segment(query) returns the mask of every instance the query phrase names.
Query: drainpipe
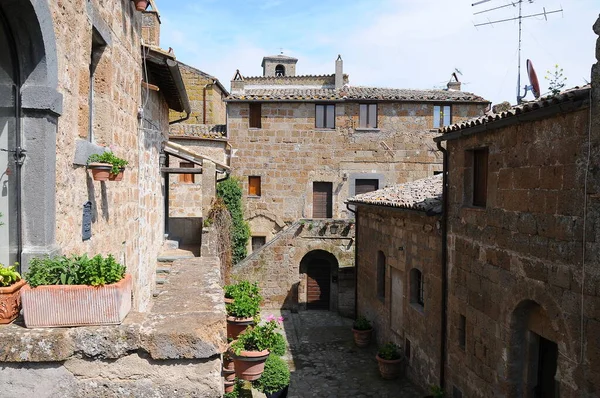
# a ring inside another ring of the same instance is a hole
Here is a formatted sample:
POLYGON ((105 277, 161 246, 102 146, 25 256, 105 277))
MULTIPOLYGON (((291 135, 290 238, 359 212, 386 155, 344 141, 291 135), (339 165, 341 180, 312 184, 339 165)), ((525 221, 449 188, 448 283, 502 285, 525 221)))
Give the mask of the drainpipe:
POLYGON ((357 247, 356 243, 358 242, 358 218, 357 211, 358 207, 356 207, 356 210, 351 209, 349 203, 346 202, 346 208, 355 215, 355 254, 354 258, 355 274, 355 293, 354 316, 357 317, 358 315, 358 272, 357 251, 357 247))
POLYGON ((446 352, 447 338, 447 318, 448 286, 447 263, 447 230, 448 208, 448 154, 447 149, 442 146, 440 142, 437 142, 437 148, 443 153, 443 192, 442 197, 443 201, 442 208, 442 257, 441 261, 442 277, 442 294, 441 317, 441 332, 440 363, 439 376, 440 386, 444 389, 445 383, 445 368, 447 360, 446 352))

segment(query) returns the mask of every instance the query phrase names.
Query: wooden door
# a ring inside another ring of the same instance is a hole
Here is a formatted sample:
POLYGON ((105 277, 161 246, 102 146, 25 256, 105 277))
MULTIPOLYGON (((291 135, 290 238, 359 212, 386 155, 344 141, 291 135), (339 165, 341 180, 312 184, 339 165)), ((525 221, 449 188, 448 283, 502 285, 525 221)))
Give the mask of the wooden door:
POLYGON ((313 218, 332 218, 332 182, 313 182, 313 218))
POLYGON ((307 309, 321 309, 328 310, 330 301, 330 265, 328 261, 324 260, 314 260, 307 266, 307 309))

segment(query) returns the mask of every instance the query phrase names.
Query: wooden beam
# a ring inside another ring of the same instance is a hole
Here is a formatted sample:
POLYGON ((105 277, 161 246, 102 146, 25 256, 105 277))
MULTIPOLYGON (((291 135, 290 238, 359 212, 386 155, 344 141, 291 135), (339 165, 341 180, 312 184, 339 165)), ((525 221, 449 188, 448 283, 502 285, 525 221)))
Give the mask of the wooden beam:
POLYGON ((180 174, 202 174, 202 169, 200 168, 177 168, 161 167, 160 169, 161 173, 180 174))
POLYGON ((158 91, 161 89, 157 86, 143 81, 142 80, 141 85, 142 87, 148 89, 159 92, 158 91))

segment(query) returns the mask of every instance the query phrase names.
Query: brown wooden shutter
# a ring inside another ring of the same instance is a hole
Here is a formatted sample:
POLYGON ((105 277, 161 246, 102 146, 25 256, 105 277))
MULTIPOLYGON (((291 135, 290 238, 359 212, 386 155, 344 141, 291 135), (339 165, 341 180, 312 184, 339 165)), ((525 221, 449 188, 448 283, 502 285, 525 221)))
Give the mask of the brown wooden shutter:
POLYGON ((264 236, 253 236, 251 242, 252 248, 252 252, 253 252, 257 250, 261 247, 265 245, 266 241, 266 237, 264 236))
POLYGON ((259 176, 249 176, 248 182, 249 186, 248 195, 253 196, 261 196, 261 177, 259 176))
POLYGON ((355 183, 355 193, 356 195, 360 194, 374 191, 378 189, 379 189, 379 181, 376 179, 357 179, 355 183))
MULTIPOLYGON (((180 174, 179 177, 179 182, 182 183, 194 183, 194 175, 192 174, 180 174)), ((180 162, 180 168, 194 168, 194 164, 190 162, 180 162)))
POLYGON ((480 149, 473 151, 473 205, 478 206, 485 207, 487 200, 487 185, 488 163, 488 148, 480 149))
POLYGON ((313 182, 313 218, 332 218, 332 183, 328 182, 313 182))
POLYGON ((261 128, 261 104, 259 103, 252 103, 250 104, 249 105, 249 127, 252 128, 261 128))

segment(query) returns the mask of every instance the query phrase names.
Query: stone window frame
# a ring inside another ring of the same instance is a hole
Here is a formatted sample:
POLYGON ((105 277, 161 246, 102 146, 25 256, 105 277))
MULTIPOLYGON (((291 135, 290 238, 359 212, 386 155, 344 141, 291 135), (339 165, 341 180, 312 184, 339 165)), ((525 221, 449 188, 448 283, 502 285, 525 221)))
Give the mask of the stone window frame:
POLYGON ((435 129, 450 125, 452 124, 452 104, 447 104, 441 103, 439 104, 434 104, 433 109, 433 128, 435 129), (447 113, 449 113, 449 117, 447 122, 445 121, 445 117, 447 113), (437 117, 435 116, 437 112, 437 117), (448 112, 445 111, 448 110, 448 112))
POLYGON ((424 274, 420 269, 416 268, 412 268, 410 271, 410 304, 415 308, 421 312, 423 312, 425 307, 425 289, 424 274))
POLYGON ((381 250, 378 250, 376 260, 376 281, 377 285, 376 288, 376 292, 377 298, 381 301, 385 301, 386 289, 386 266, 387 261, 385 253, 381 250))
MULTIPOLYGON (((181 184, 191 184, 195 183, 195 175, 190 173, 191 174, 179 174, 178 182, 181 184)), ((191 162, 186 162, 182 161, 178 164, 180 168, 195 168, 195 164, 191 162)))
POLYGON ((259 198, 262 196, 262 180, 261 176, 253 175, 252 176, 248 176, 248 197, 252 197, 259 198), (255 189, 255 191, 252 190, 255 189))
POLYGON ((262 129, 262 103, 249 103, 249 115, 248 124, 249 128, 254 129, 262 129))
POLYGON ((266 245, 266 236, 262 235, 253 235, 251 238, 251 246, 252 252, 256 251, 257 250, 261 247, 265 245, 266 245), (259 246, 255 248, 255 238, 261 238, 263 239, 263 243, 259 246))
POLYGON ((465 150, 465 158, 464 179, 463 181, 464 185, 463 202, 465 206, 476 208, 487 208, 487 197, 489 170, 489 147, 479 147, 465 150))
POLYGON ((378 179, 378 185, 381 190, 385 185, 385 175, 382 173, 353 173, 348 176, 349 188, 349 197, 352 197, 356 195, 356 180, 369 179, 378 179))
POLYGON ((315 128, 318 129, 328 130, 332 130, 336 128, 336 104, 326 103, 316 103, 315 106, 315 128), (323 114, 322 120, 319 120, 317 116, 321 107, 323 108, 322 114, 323 114), (332 125, 328 123, 328 114, 331 113, 333 117, 332 119, 333 123, 332 125))

